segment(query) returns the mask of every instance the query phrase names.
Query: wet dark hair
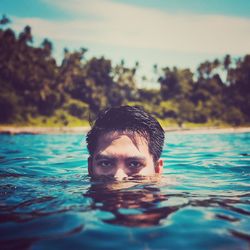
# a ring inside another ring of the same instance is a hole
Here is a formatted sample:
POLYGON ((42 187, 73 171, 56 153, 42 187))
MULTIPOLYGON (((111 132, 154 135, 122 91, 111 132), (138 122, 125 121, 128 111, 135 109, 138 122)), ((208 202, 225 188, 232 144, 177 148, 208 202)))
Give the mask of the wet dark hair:
POLYGON ((96 150, 99 137, 106 133, 113 131, 116 132, 125 132, 130 133, 130 132, 139 134, 147 140, 150 154, 152 155, 155 162, 159 159, 162 152, 164 141, 164 131, 158 121, 142 108, 137 106, 122 106, 116 107, 108 108, 102 111, 98 114, 97 118, 93 123, 91 130, 88 132, 86 140, 88 150, 91 157, 96 150))

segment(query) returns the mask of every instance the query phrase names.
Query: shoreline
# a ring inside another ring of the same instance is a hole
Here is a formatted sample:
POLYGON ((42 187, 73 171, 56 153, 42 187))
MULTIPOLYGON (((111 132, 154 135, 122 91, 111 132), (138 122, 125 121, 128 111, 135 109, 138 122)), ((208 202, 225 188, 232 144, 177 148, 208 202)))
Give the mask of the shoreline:
MULTIPOLYGON (((0 134, 7 134, 11 135, 22 134, 74 134, 86 134, 90 129, 90 127, 27 127, 1 126, 0 127, 0 134)), ((163 129, 165 130, 163 131, 170 133, 193 134, 204 134, 225 133, 250 133, 250 127, 230 127, 226 128, 212 127, 206 127, 188 128, 168 127, 163 129)))

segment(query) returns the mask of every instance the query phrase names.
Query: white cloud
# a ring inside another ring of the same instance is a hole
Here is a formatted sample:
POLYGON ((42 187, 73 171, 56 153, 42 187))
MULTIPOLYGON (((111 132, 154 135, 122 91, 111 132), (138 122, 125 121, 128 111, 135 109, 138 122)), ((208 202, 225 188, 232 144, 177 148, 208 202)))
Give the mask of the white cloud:
POLYGON ((76 0, 56 0, 52 1, 44 0, 45 4, 53 5, 72 16, 70 20, 59 21, 34 18, 15 18, 13 27, 19 29, 27 24, 31 25, 34 35, 42 37, 47 37, 50 39, 64 40, 67 44, 71 41, 81 42, 82 44, 91 43, 113 46, 124 46, 130 48, 136 48, 157 49, 165 51, 174 51, 179 52, 217 54, 221 55, 226 53, 235 54, 245 54, 250 52, 250 19, 235 17, 212 15, 184 14, 172 14, 162 10, 138 7, 107 0, 94 0, 90 1, 76 0))

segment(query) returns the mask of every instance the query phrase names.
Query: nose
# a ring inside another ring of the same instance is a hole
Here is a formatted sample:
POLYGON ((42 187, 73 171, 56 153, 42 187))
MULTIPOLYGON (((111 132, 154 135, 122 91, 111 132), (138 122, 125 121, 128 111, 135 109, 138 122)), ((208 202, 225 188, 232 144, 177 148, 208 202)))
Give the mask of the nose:
POLYGON ((122 168, 118 168, 114 176, 116 179, 121 180, 124 178, 128 177, 128 176, 124 171, 122 168))

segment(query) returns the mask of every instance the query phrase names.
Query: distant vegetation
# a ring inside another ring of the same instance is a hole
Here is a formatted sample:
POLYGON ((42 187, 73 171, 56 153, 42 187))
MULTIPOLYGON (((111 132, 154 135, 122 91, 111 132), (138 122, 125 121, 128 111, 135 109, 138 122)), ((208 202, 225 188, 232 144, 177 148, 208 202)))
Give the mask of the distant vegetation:
POLYGON ((157 64, 153 66, 160 88, 145 89, 137 87, 138 78, 136 76, 139 63, 132 68, 126 67, 124 61, 114 66, 110 60, 103 58, 92 58, 86 61, 85 54, 87 50, 83 48, 78 51, 71 52, 65 49, 62 64, 58 65, 52 55, 53 44, 45 38, 40 47, 32 47, 32 37, 31 28, 27 25, 18 36, 12 29, 4 27, 10 21, 4 15, 0 21, 0 124, 19 124, 38 125, 45 124, 53 126, 64 125, 82 125, 81 121, 85 121, 89 119, 90 114, 94 115, 100 110, 108 106, 115 106, 125 104, 140 105, 150 112, 164 124, 177 124, 181 127, 184 123, 220 125, 219 124, 241 125, 250 124, 250 54, 241 58, 233 59, 230 55, 226 55, 223 60, 205 61, 198 66, 197 71, 193 72, 189 69, 172 68, 166 67, 158 70, 157 64), (222 81, 221 73, 225 74, 222 81))

